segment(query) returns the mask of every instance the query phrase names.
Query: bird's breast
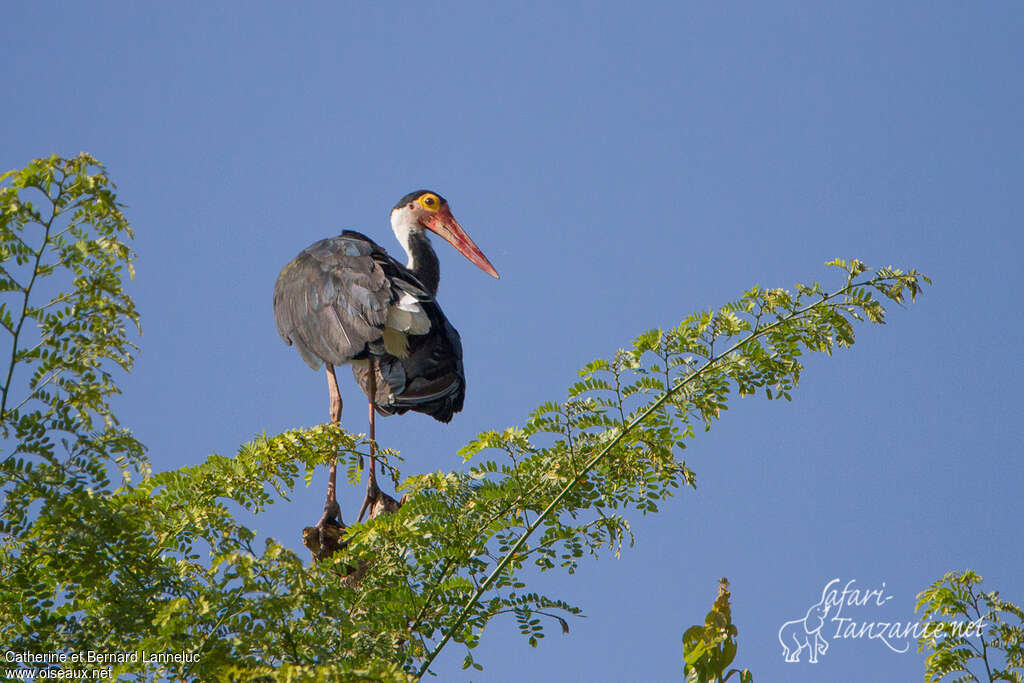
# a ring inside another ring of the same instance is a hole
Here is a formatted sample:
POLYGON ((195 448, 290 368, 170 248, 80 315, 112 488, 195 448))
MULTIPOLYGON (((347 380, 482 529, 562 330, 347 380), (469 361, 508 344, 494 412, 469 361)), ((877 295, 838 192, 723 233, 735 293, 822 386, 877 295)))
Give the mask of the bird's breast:
POLYGON ((422 335, 428 333, 431 328, 431 321, 420 300, 408 293, 404 293, 401 297, 388 307, 387 316, 382 335, 384 346, 388 353, 399 358, 404 358, 408 356, 408 335, 422 335))

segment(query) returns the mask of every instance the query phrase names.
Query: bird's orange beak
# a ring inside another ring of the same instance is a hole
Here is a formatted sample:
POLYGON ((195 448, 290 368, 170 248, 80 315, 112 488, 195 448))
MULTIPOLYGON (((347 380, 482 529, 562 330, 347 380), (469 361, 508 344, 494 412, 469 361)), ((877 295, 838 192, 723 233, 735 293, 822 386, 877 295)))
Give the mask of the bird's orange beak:
POLYGON ((455 219, 447 204, 435 212, 424 218, 423 222, 426 227, 437 234, 453 246, 469 260, 494 278, 500 278, 497 272, 486 257, 455 219))

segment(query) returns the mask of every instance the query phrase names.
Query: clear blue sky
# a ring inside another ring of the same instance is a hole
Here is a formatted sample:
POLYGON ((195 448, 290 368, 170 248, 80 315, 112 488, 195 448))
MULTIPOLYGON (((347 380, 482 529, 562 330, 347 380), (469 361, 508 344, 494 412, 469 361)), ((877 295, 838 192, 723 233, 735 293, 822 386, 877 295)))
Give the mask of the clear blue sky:
MULTIPOLYGON (((704 618, 723 574, 732 581, 741 662, 761 681, 910 681, 922 678, 922 656, 893 653, 877 642, 835 640, 817 665, 783 663, 776 632, 784 621, 800 618, 832 577, 887 589, 887 606, 846 615, 862 621, 912 621, 915 593, 948 570, 972 567, 1017 604, 1024 602, 1021 482, 1021 236, 1024 189, 1024 6, 1016 2, 887 2, 857 3, 363 3, 5 3, 0 8, 3 120, 0 169, 20 167, 32 157, 89 151, 107 164, 137 232, 138 276, 132 287, 143 316, 142 354, 118 405, 122 418, 148 446, 157 470, 198 463, 213 451, 227 455, 253 436, 326 420, 326 386, 275 333, 271 289, 280 267, 315 239, 355 227, 396 251, 386 212, 404 193, 424 186, 439 190, 503 276, 493 281, 443 244, 440 300, 464 339, 469 387, 465 411, 447 426, 419 414, 380 422, 379 439, 405 452, 407 473, 461 466, 454 451, 481 430, 518 424, 537 403, 561 397, 582 363, 611 353, 637 333, 732 299, 751 285, 781 286, 828 277, 823 262, 837 256, 922 269, 936 282, 917 305, 892 311, 886 328, 862 328, 853 351, 810 360, 792 403, 744 399, 686 452, 700 487, 671 500, 658 517, 633 519, 638 545, 621 558, 586 562, 574 578, 554 573, 537 577, 537 589, 583 606, 588 616, 530 649, 509 620, 493 624, 476 656, 487 666, 477 681, 671 681, 681 677, 681 631, 704 618)), ((302 551, 297 528, 317 517, 324 497, 323 477, 253 521, 258 530, 302 551)), ((362 399, 343 372, 348 426, 363 429, 362 399)), ((467 680, 456 646, 435 667, 442 680, 467 680)), ((344 490, 345 516, 353 518, 360 493, 344 490)))

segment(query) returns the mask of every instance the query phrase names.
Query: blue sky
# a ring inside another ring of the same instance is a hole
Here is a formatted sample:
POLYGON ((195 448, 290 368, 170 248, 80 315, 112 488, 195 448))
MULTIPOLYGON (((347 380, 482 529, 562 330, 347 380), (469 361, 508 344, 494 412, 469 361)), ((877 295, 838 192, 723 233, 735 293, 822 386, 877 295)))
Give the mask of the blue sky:
MULTIPOLYGON (((33 157, 89 151, 107 164, 137 232, 138 275, 131 288, 143 315, 142 352, 118 411, 146 445, 157 470, 193 464, 254 437, 327 419, 326 386, 275 334, 270 295, 279 268, 309 243, 347 228, 362 230, 396 253, 386 214, 397 198, 420 186, 439 190, 503 277, 495 282, 443 244, 440 300, 464 339, 469 389, 465 410, 448 426, 416 414, 379 422, 378 439, 404 452, 406 473, 460 467, 455 451, 481 430, 518 424, 536 404, 561 397, 583 363, 611 354, 638 332, 730 300, 752 285, 783 286, 830 277, 822 262, 838 256, 919 269, 935 279, 922 301, 891 313, 887 327, 861 328, 854 350, 809 360, 792 403, 743 399, 686 451, 700 488, 674 498, 657 517, 633 519, 638 544, 621 558, 586 563, 574 577, 537 576, 536 589, 585 607, 568 637, 554 631, 534 650, 518 637, 512 620, 493 624, 476 655, 487 668, 475 680, 667 681, 681 678, 681 632, 704 618, 721 575, 732 581, 741 663, 761 681, 920 681, 923 657, 864 640, 835 640, 817 664, 783 662, 776 633, 784 621, 800 618, 832 577, 887 591, 892 601, 846 615, 861 621, 913 621, 914 594, 948 570, 974 568, 1012 601, 1024 603, 1021 483, 1021 235, 1024 174, 1024 8, 1013 2, 888 2, 855 3, 378 3, 373 5, 222 3, 5 3, 0 10, 0 52, 4 72, 0 169, 20 167, 33 157)), ((252 521, 258 530, 300 550, 297 520, 315 520, 322 504, 323 477, 252 521)), ((362 430, 361 396, 342 372, 347 426, 362 430)), ((454 646, 436 664, 440 680, 468 680, 454 646)), ((344 490, 345 518, 354 518, 360 492, 344 490)))

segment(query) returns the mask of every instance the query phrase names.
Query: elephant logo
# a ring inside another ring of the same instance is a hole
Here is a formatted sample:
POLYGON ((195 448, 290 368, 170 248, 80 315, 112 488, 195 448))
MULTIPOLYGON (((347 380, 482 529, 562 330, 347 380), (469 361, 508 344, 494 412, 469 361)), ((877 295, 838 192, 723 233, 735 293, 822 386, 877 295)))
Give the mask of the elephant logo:
POLYGON ((811 606, 803 618, 785 622, 780 628, 778 634, 779 641, 783 649, 783 655, 786 662, 799 662, 801 653, 805 648, 808 652, 808 662, 817 663, 818 654, 825 654, 828 648, 828 644, 821 634, 827 614, 837 605, 826 601, 827 585, 820 601, 811 606))

